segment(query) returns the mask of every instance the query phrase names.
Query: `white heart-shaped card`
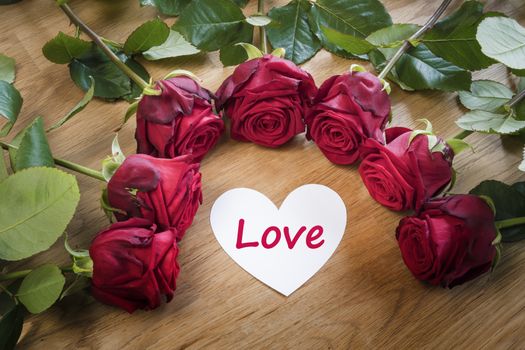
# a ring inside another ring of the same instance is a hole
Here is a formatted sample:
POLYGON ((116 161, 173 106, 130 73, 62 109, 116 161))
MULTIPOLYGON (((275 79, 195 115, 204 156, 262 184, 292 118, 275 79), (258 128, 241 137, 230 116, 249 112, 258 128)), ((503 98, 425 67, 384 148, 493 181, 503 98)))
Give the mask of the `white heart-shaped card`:
POLYGON ((345 204, 337 193, 326 186, 315 184, 309 184, 299 187, 290 193, 278 209, 270 199, 256 190, 245 188, 236 188, 223 193, 215 202, 211 211, 210 218, 212 229, 219 243, 229 256, 246 271, 275 290, 287 296, 296 290, 315 274, 328 260, 339 244, 345 231, 347 217, 345 204))

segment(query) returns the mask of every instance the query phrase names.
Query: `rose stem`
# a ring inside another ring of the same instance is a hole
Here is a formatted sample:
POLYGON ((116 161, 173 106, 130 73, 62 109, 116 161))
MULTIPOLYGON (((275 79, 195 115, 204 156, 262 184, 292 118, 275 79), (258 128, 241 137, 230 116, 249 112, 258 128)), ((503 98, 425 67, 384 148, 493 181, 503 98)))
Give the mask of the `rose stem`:
POLYGON ((525 89, 524 89, 513 97, 505 106, 509 109, 513 107, 522 100, 525 96, 525 89))
MULTIPOLYGON (((0 275, 0 281, 4 281, 17 279, 26 277, 33 270, 28 269, 26 270, 22 270, 0 275)), ((62 272, 71 272, 73 271, 71 267, 61 267, 62 272)))
MULTIPOLYGON (((60 158, 53 158, 55 163, 61 166, 96 179, 106 182, 106 180, 101 172, 92 169, 60 158)), ((0 141, 0 147, 6 150, 13 149, 17 150, 19 148, 7 142, 0 141)))
POLYGON ((412 46, 411 42, 419 38, 430 29, 431 29, 452 1, 453 0, 444 0, 438 8, 434 13, 422 27, 408 39, 403 41, 401 46, 391 59, 390 59, 385 67, 378 76, 379 79, 385 79, 387 75, 404 53, 412 46))
POLYGON ((3 281, 17 279, 22 278, 28 275, 32 270, 19 270, 21 271, 17 271, 10 273, 0 275, 0 281, 3 281))
POLYGON ((108 58, 130 78, 138 85, 143 89, 141 90, 148 88, 148 83, 145 81, 129 67, 123 62, 119 59, 117 55, 113 52, 109 46, 105 44, 104 40, 90 28, 74 13, 68 5, 64 3, 59 5, 62 10, 68 17, 71 21, 74 24, 90 37, 93 41, 105 54, 108 58))
MULTIPOLYGON (((260 44, 261 50, 264 54, 268 53, 267 44, 267 40, 266 31, 264 26, 260 26, 259 28, 260 38, 260 44)), ((262 15, 265 15, 264 10, 264 0, 258 0, 258 13, 262 15)))
POLYGON ((18 304, 18 302, 14 295, 9 290, 9 289, 1 284, 0 285, 0 291, 2 291, 6 293, 10 298, 14 299, 15 303, 18 304))
POLYGON ((474 132, 470 130, 464 130, 462 131, 453 137, 453 139, 463 139, 467 137, 468 136, 474 132))
POLYGON ((498 221, 495 223, 497 228, 500 229, 512 227, 514 226, 525 225, 525 217, 516 217, 518 218, 514 218, 498 221))

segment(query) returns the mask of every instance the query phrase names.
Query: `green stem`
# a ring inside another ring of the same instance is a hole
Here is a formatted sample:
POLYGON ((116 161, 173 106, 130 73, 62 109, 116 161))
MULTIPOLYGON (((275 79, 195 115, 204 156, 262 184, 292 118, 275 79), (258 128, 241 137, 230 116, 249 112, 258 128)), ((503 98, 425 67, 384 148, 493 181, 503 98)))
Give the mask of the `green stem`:
POLYGON ((462 131, 453 137, 453 139, 463 139, 472 134, 474 132, 470 130, 464 130, 462 131))
POLYGON ((66 3, 59 5, 63 12, 67 15, 71 22, 77 26, 92 39, 95 44, 102 50, 111 61, 115 64, 130 78, 138 85, 143 89, 141 90, 148 88, 149 84, 145 81, 136 73, 129 67, 123 62, 117 56, 106 43, 104 43, 103 39, 84 23, 71 9, 66 3))
POLYGON ((32 270, 19 270, 21 271, 17 271, 5 274, 0 275, 0 281, 4 281, 17 279, 26 277, 32 270))
POLYGON ((121 49, 123 49, 124 45, 121 43, 116 42, 110 39, 104 38, 105 37, 100 37, 103 42, 111 46, 121 49))
POLYGON ((6 287, 4 285, 0 284, 0 291, 2 291, 4 292, 12 298, 17 305, 18 302, 17 300, 11 291, 6 287))
POLYGON ((408 39, 404 41, 401 46, 391 59, 390 59, 385 67, 378 76, 379 79, 385 79, 390 71, 401 57, 412 45, 411 43, 419 38, 434 26, 434 25, 452 1, 453 0, 444 0, 438 8, 425 24, 415 33, 408 39))
MULTIPOLYGON (((61 166, 96 179, 106 182, 106 180, 101 172, 95 170, 60 158, 53 158, 55 163, 61 166)), ((18 150, 18 147, 8 143, 0 141, 0 147, 6 150, 13 149, 18 150)))
POLYGON ((514 218, 503 220, 497 221, 496 223, 496 227, 499 229, 507 228, 515 226, 524 225, 525 225, 525 217, 516 217, 518 218, 514 218))
POLYGON ((524 89, 513 97, 506 105, 509 109, 513 107, 522 100, 525 96, 525 89, 524 89))
POLYGON ((63 159, 55 158, 54 159, 55 163, 61 166, 93 178, 106 182, 106 180, 101 172, 95 170, 81 165, 76 163, 71 162, 63 159))
MULTIPOLYGON (((260 46, 261 50, 264 54, 268 54, 268 48, 266 32, 264 25, 259 27, 260 42, 260 46)), ((264 0, 258 0, 258 13, 262 15, 265 15, 264 4, 264 0)))
MULTIPOLYGON (((26 270, 22 270, 9 273, 5 274, 0 274, 0 281, 5 281, 18 279, 23 278, 30 274, 32 272, 31 268, 26 270)), ((72 268, 68 266, 69 267, 62 267, 60 268, 63 273, 68 273, 73 272, 72 268)))

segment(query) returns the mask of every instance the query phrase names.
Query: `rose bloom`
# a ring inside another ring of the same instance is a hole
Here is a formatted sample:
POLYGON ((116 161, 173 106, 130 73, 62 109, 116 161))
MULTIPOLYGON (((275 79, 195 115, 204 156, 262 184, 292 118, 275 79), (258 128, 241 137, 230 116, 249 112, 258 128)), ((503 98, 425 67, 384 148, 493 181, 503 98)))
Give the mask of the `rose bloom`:
POLYGON ((137 309, 153 309, 160 306, 162 294, 168 302, 172 299, 176 288, 176 280, 179 273, 179 266, 177 262, 178 248, 176 242, 176 233, 174 229, 158 232, 156 225, 145 219, 133 218, 126 221, 113 224, 107 229, 99 233, 94 239, 89 251, 90 256, 93 261, 93 270, 91 294, 101 302, 119 307, 131 313, 137 309))
POLYGON ((224 129, 224 123, 220 116, 214 114, 211 102, 212 97, 209 91, 203 88, 191 78, 180 76, 157 82, 156 89, 162 89, 161 96, 144 95, 138 104, 136 136, 138 148, 137 152, 163 158, 171 158, 182 155, 192 155, 195 162, 199 162, 217 142, 224 129))
POLYGON ((328 159, 333 163, 343 165, 352 164, 358 160, 360 155, 360 146, 366 139, 371 138, 384 144, 383 130, 389 118, 391 108, 390 99, 381 82, 376 76, 368 72, 348 72, 341 75, 332 76, 323 83, 306 118, 307 130, 307 138, 313 140, 328 159))
POLYGON ((412 130, 405 128, 396 127, 385 130, 386 146, 371 138, 364 142, 360 150, 363 160, 359 167, 359 172, 363 181, 371 196, 382 205, 392 210, 399 211, 420 208, 424 202, 440 193, 451 182, 453 173, 452 165, 453 153, 449 146, 441 139, 433 135, 427 135, 421 134, 410 140, 412 130))
POLYGON ((487 203, 479 197, 472 195, 455 195, 430 201, 423 205, 418 215, 406 217, 401 220, 397 228, 396 235, 404 262, 408 268, 417 279, 446 287, 452 287, 473 279, 486 272, 491 268, 496 255, 496 248, 492 243, 497 235, 494 219, 494 213, 487 203))
POLYGON ((163 230, 173 227, 177 230, 177 239, 180 240, 191 223, 202 200, 201 183, 201 176, 198 163, 192 163, 190 157, 179 157, 170 159, 156 158, 142 154, 130 155, 117 170, 108 183, 107 192, 110 206, 122 212, 115 212, 116 218, 120 221, 126 220, 130 217, 144 217, 155 223, 163 230))
POLYGON ((267 147, 277 147, 282 145, 305 130, 303 118, 317 91, 314 81, 310 74, 301 69, 292 62, 272 55, 264 55, 263 57, 250 60, 239 65, 230 77, 225 80, 217 92, 217 108, 220 110, 224 109, 227 117, 231 119, 231 137, 236 140, 252 142, 267 147))

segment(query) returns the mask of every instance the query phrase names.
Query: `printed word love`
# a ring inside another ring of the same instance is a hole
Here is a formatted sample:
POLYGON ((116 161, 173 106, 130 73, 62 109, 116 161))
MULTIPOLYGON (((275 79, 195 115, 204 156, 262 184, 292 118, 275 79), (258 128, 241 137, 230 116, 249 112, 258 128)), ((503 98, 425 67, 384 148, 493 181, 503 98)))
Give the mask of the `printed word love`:
MULTIPOLYGON (((263 232, 261 240, 262 246, 266 249, 270 249, 276 246, 281 241, 281 230, 276 226, 270 226, 263 232), (271 236, 273 232, 273 238, 271 236)), ((309 230, 306 236, 306 245, 312 249, 316 249, 320 247, 324 244, 324 240, 322 239, 316 242, 323 234, 323 227, 319 225, 316 225, 309 230)), ((306 226, 301 226, 297 232, 292 238, 290 234, 290 229, 288 226, 284 226, 284 235, 288 249, 293 249, 300 237, 306 230, 306 226)), ((236 248, 239 249, 250 247, 255 247, 259 246, 259 242, 243 242, 243 237, 245 220, 240 218, 238 228, 236 248)))
POLYGON ((275 290, 287 296, 306 282, 326 263, 339 244, 345 231, 346 221, 346 208, 340 196, 328 187, 315 184, 308 184, 300 187, 290 193, 283 202, 280 208, 276 207, 272 201, 258 191, 245 188, 238 188, 225 192, 215 202, 211 210, 210 219, 213 231, 219 243, 229 256, 246 271, 275 290))

